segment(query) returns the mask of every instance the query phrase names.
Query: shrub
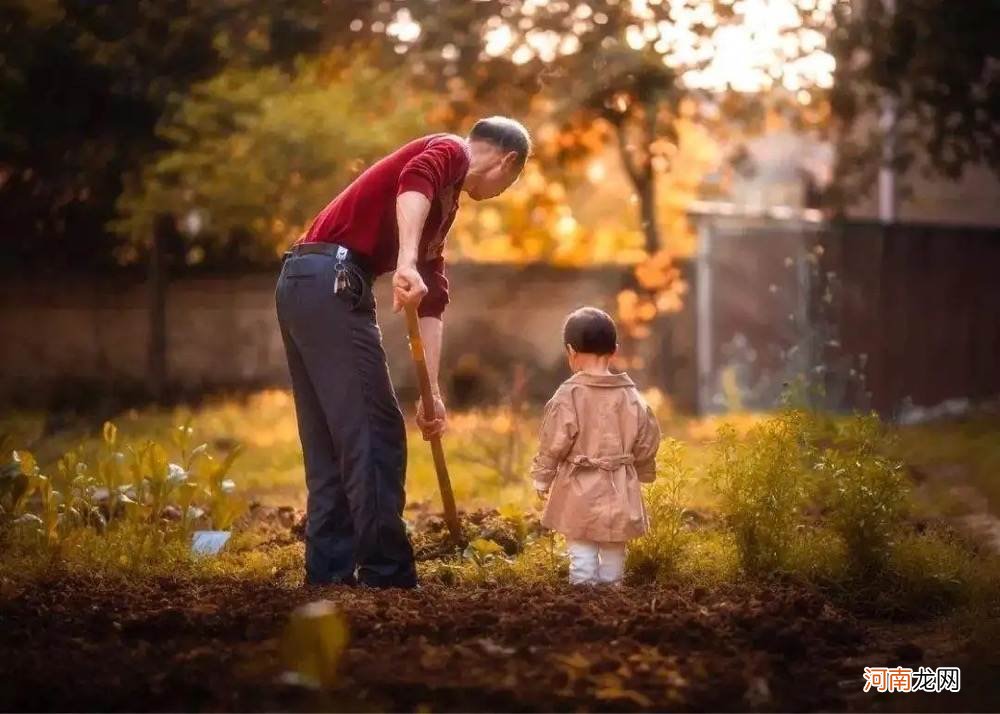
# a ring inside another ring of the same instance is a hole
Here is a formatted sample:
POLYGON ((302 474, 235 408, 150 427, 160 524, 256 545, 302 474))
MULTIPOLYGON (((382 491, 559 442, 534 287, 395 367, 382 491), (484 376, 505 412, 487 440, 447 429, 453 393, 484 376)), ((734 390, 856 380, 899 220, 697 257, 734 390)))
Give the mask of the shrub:
POLYGON ((685 488, 692 477, 684 443, 668 437, 661 445, 657 457, 657 480, 643 493, 650 528, 645 535, 629 544, 627 553, 626 570, 628 581, 635 583, 651 582, 662 579, 675 573, 684 547, 689 535, 685 528, 683 516, 685 488))
POLYGON ((875 415, 852 417, 838 423, 833 445, 816 457, 814 469, 818 477, 817 486, 820 502, 826 510, 830 526, 844 541, 849 566, 855 575, 864 577, 885 571, 892 544, 908 508, 908 494, 901 464, 885 455, 891 447, 892 438, 875 415))
POLYGON ((882 612, 900 617, 915 617, 941 614, 966 601, 970 595, 975 566, 970 549, 952 535, 932 530, 921 534, 911 533, 900 536, 889 546, 884 573, 879 579, 879 602, 882 612))
POLYGON ((799 576, 811 582, 822 584, 833 584, 841 581, 847 569, 846 563, 847 559, 846 547, 838 534, 828 527, 820 525, 799 524, 796 529, 796 536, 791 543, 786 555, 785 568, 788 572, 799 576))
POLYGON ((796 517, 803 503, 805 488, 802 412, 788 410, 754 425, 743 440, 739 440, 735 429, 727 425, 720 427, 714 447, 714 457, 708 468, 708 475, 720 498, 720 510, 734 535, 742 567, 747 573, 759 575, 782 566, 790 544, 795 537, 796 517))
POLYGON ((677 562, 678 578, 704 586, 712 586, 734 581, 738 578, 741 566, 739 553, 733 536, 731 532, 714 528, 707 528, 690 534, 677 562))

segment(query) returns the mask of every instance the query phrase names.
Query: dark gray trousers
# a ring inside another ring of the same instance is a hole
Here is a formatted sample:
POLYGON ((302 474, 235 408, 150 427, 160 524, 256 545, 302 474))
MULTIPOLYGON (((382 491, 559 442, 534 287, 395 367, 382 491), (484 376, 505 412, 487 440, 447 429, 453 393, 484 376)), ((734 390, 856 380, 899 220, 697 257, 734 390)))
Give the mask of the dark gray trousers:
POLYGON ((306 581, 312 584, 361 582, 376 587, 412 587, 417 583, 413 555, 402 517, 405 500, 406 438, 404 421, 390 380, 371 287, 356 269, 350 272, 350 286, 335 295, 336 258, 321 253, 289 256, 283 265, 276 292, 277 312, 291 376, 308 491, 306 539, 306 581))

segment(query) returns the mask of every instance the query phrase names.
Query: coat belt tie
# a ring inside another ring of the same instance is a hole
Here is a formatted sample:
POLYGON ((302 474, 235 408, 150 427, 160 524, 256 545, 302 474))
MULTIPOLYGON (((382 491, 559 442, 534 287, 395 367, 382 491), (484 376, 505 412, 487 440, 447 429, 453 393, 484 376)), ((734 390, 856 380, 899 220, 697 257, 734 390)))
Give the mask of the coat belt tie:
MULTIPOLYGON (((575 456, 569 459, 571 466, 568 476, 575 476, 577 470, 581 468, 596 468, 612 474, 620 468, 629 465, 633 465, 635 460, 633 454, 622 454, 618 455, 595 457, 597 456, 579 455, 575 456)), ((612 477, 611 484, 616 494, 619 493, 617 486, 612 477)))

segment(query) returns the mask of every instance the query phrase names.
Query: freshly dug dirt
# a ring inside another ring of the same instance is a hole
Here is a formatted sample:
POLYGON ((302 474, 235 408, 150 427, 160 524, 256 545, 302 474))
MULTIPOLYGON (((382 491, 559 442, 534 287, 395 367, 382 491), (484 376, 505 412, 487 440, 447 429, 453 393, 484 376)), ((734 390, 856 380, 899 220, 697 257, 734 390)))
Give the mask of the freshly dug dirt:
MULTIPOLYGON (((519 537, 516 526, 509 520, 504 518, 495 510, 479 510, 469 513, 459 511, 458 515, 462 531, 461 543, 457 544, 452 539, 444 520, 440 515, 417 512, 413 514, 415 525, 412 540, 416 561, 434 560, 456 555, 461 552, 462 548, 474 539, 484 539, 492 541, 501 547, 507 556, 514 556, 522 550, 523 537, 519 537)), ((536 514, 525 514, 521 526, 524 536, 536 536, 543 533, 543 529, 536 514)))
MULTIPOLYGON (((291 587, 268 581, 175 578, 104 580, 53 575, 24 589, 0 593, 0 711, 270 711, 287 710, 382 711, 501 711, 850 710, 880 707, 878 698, 860 694, 863 666, 874 652, 894 656, 893 630, 860 623, 813 590, 791 583, 728 586, 714 589, 675 585, 610 588, 575 588, 568 585, 426 586, 416 591, 291 587), (278 642, 290 613, 296 606, 320 599, 335 601, 349 622, 350 644, 340 664, 336 689, 321 694, 282 683, 278 642)), ((257 507, 242 524, 260 536, 260 549, 294 543, 301 534, 301 512, 257 507)), ((517 547, 517 532, 494 512, 477 512, 462 518, 467 536, 491 538, 509 551, 517 547)), ((439 519, 428 513, 414 534, 415 549, 422 560, 455 552, 439 519)), ((530 533, 538 524, 524 523, 530 533)))
POLYGON ((498 710, 836 709, 844 705, 839 679, 860 680, 857 668, 842 672, 837 663, 857 650, 864 636, 857 624, 814 594, 789 586, 776 586, 764 592, 732 587, 714 593, 670 587, 607 589, 559 587, 424 588, 416 591, 375 591, 346 588, 279 588, 265 583, 160 581, 128 584, 60 579, 38 584, 3 604, 0 612, 1 710, 271 710, 316 708, 473 711, 498 710), (340 686, 327 699, 277 682, 281 670, 276 641, 293 607, 322 597, 335 601, 348 616, 351 642, 341 666, 340 686))

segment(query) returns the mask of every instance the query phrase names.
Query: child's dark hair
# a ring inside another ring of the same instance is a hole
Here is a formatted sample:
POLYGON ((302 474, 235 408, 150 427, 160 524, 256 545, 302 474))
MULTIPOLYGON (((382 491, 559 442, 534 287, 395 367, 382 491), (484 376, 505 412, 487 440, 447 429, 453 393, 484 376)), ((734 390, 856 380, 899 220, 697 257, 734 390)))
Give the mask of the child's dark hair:
POLYGON ((614 321, 605 311, 592 307, 583 307, 571 312, 564 323, 563 334, 563 343, 571 346, 576 352, 600 355, 611 355, 617 350, 617 331, 614 321))

